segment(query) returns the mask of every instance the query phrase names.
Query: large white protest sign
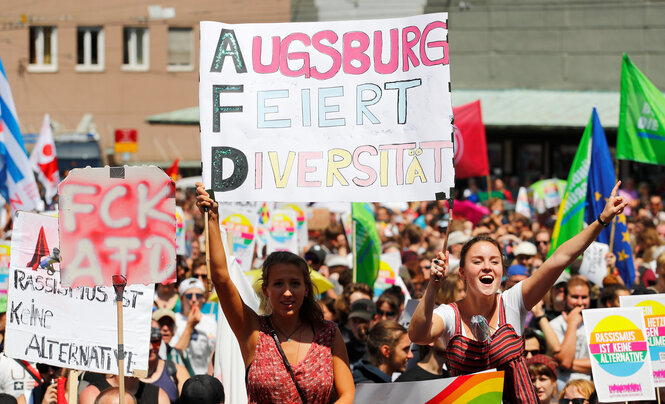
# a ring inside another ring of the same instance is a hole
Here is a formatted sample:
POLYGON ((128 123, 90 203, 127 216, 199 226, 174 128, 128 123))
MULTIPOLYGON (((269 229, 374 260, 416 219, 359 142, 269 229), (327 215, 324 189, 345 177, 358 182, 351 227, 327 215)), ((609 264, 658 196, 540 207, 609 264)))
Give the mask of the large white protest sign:
POLYGON ((649 350, 649 356, 652 366, 654 383, 656 387, 665 387, 665 294, 648 295, 620 296, 620 303, 621 307, 639 307, 643 310, 649 350))
MULTIPOLYGON (((40 264, 58 247, 58 219, 33 213, 19 212, 15 219, 12 237, 10 274, 8 296, 5 352, 9 357, 73 369, 88 370, 96 372, 118 374, 117 361, 117 323, 115 293, 112 287, 101 286, 72 288, 63 286, 60 282, 59 265, 55 262, 50 269, 40 268, 40 264)), ((126 369, 125 374, 132 375, 136 370, 147 371, 152 303, 155 286, 131 285, 125 288, 123 299, 124 348, 126 369)))
POLYGON ((315 201, 381 201, 432 200, 438 192, 448 196, 454 180, 447 14, 439 13, 396 19, 365 21, 232 25, 206 21, 201 23, 199 94, 203 182, 216 193, 219 200, 262 200, 300 202, 315 201))
POLYGON ((154 166, 132 167, 108 167, 75 169, 59 184, 60 216, 59 235, 62 260, 61 282, 66 285, 77 286, 112 285, 112 275, 125 275, 129 284, 143 284, 175 281, 176 242, 175 187, 174 181, 160 169, 154 166))
POLYGON ((641 308, 633 307, 626 308, 588 309, 582 311, 595 386, 600 402, 617 402, 637 400, 655 400, 651 363, 648 359, 648 345, 643 312, 641 308))
POLYGON ((461 404, 470 402, 488 404, 501 404, 502 400, 504 381, 504 371, 489 371, 485 372, 442 379, 412 382, 388 383, 361 383, 356 385, 356 392, 353 401, 357 403, 414 404, 437 404, 442 403, 461 404))

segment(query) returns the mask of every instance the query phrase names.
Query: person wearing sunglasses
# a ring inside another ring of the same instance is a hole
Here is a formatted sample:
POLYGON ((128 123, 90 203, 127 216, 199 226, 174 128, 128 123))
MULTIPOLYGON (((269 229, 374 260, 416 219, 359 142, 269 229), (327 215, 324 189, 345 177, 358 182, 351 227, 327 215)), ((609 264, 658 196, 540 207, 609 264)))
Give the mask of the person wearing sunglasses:
POLYGON ((589 399, 595 391, 595 386, 592 381, 583 379, 575 379, 569 381, 564 387, 559 397, 559 404, 588 404, 590 403, 589 399))
POLYGON ((200 279, 188 278, 181 282, 179 290, 181 303, 181 312, 176 314, 176 325, 175 334, 171 341, 171 346, 180 350, 185 351, 195 374, 207 374, 211 358, 215 345, 217 322, 213 316, 201 313, 201 308, 205 302, 205 285, 200 279))

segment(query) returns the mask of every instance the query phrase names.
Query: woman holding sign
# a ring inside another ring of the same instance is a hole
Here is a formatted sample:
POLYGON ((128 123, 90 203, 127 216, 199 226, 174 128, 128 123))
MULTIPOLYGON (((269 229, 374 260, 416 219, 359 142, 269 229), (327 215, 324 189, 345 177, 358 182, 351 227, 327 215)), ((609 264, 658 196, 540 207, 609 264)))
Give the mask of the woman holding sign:
POLYGON ((528 278, 502 293, 499 292, 505 265, 505 258, 500 244, 490 237, 478 236, 466 243, 461 252, 459 274, 467 283, 467 293, 465 298, 455 303, 434 307, 440 280, 445 278, 449 273, 448 253, 439 253, 432 265, 430 281, 410 323, 409 336, 415 344, 428 344, 440 338, 444 341, 450 374, 455 375, 468 374, 494 368, 505 371, 504 398, 511 403, 533 403, 538 401, 524 361, 522 335, 526 315, 531 308, 543 298, 565 268, 571 264, 615 217, 622 212, 626 204, 622 196, 617 196, 619 181, 614 187, 603 211, 593 223, 562 245, 528 278))
POLYGON ((251 403, 289 402, 318 403, 327 403, 335 388, 339 403, 352 403, 355 389, 342 336, 334 323, 323 320, 323 313, 314 298, 314 287, 310 278, 308 265, 303 258, 288 252, 274 252, 267 257, 262 268, 262 291, 271 309, 270 315, 260 316, 244 303, 229 274, 227 261, 219 228, 218 204, 211 199, 201 183, 197 183, 197 204, 202 211, 208 208, 211 274, 223 311, 238 341, 247 371, 246 376, 248 396, 251 403))

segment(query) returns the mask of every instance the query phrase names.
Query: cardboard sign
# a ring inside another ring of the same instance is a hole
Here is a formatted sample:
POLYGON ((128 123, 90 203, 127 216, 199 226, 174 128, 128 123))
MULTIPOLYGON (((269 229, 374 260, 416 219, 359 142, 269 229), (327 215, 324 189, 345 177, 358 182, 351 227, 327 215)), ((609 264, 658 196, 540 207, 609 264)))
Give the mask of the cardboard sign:
POLYGON ((439 13, 396 19, 364 21, 234 25, 205 21, 200 24, 201 47, 199 93, 203 182, 216 193, 219 200, 282 201, 300 202, 319 201, 383 201, 432 200, 437 193, 448 194, 454 180, 447 14, 439 13))
MULTIPOLYGON (((41 268, 40 264, 58 247, 58 219, 33 213, 18 212, 13 228, 11 267, 8 296, 5 352, 10 357, 67 368, 117 374, 117 312, 114 289, 104 286, 69 288, 60 283, 59 264, 52 263, 53 270, 41 268)), ((147 372, 152 305, 155 285, 131 285, 126 287, 123 296, 123 321, 126 374, 130 375, 138 370, 147 372)))
POLYGON ((579 271, 579 273, 583 275, 588 279, 597 285, 602 286, 602 282, 607 273, 607 266, 605 256, 609 251, 609 245, 595 241, 594 240, 583 253, 583 259, 579 271))
POLYGON ((128 284, 142 284, 167 282, 175 279, 176 246, 175 241, 176 230, 174 181, 160 169, 154 166, 132 167, 108 167, 75 169, 59 185, 60 204, 59 233, 61 252, 61 281, 64 285, 77 286, 112 285, 112 275, 126 275, 128 284))
POLYGON ((412 382, 388 383, 361 383, 356 386, 356 392, 353 401, 357 403, 414 404, 465 404, 471 402, 490 404, 502 404, 504 371, 489 371, 486 372, 441 379, 412 382))
POLYGON ((649 356, 652 366, 654 383, 656 387, 665 387, 665 294, 650 295, 620 296, 620 301, 621 307, 639 307, 643 310, 649 350, 649 356))
POLYGON ((641 308, 633 307, 626 308, 588 309, 582 311, 596 391, 600 402, 613 402, 645 400, 655 400, 651 363, 648 359, 648 345, 643 312, 641 308))
POLYGON ((232 241, 232 254, 244 272, 252 269, 252 262, 256 240, 256 232, 258 216, 255 210, 250 210, 239 208, 232 208, 226 205, 220 207, 220 226, 225 228, 228 233, 230 233, 232 241))

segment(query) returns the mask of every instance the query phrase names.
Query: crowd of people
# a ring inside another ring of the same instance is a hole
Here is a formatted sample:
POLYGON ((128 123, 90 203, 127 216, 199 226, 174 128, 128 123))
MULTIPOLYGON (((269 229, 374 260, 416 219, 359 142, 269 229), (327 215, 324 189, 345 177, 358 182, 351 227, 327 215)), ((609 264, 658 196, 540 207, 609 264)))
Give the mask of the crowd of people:
MULTIPOLYGON (((556 208, 530 219, 513 211, 515 195, 496 180, 490 200, 469 189, 464 198, 490 209, 488 214, 474 221, 452 215, 445 201, 373 205, 382 253, 398 252, 401 259, 399 282, 376 295, 370 285, 353 282, 352 249, 335 213, 324 231, 309 231, 309 241, 301 255, 283 251, 256 255, 253 268, 261 268, 261 313, 257 313, 244 302, 229 273, 230 257, 225 254, 219 229, 218 205, 202 188, 177 192, 176 199, 191 226, 186 256, 177 256, 177 282, 156 285, 151 327, 148 375, 142 378, 126 377, 127 402, 152 403, 224 402, 224 382, 212 376, 216 351, 217 317, 221 309, 240 345, 249 402, 352 403, 357 384, 431 380, 496 368, 505 371, 504 402, 558 402, 589 403, 597 401, 581 311, 590 307, 618 307, 621 294, 665 293, 665 213, 660 195, 633 189, 630 181, 620 190, 618 184, 597 221, 552 252, 550 248, 556 208), (615 267, 616 259, 610 252, 606 257, 607 275, 600 286, 580 274, 580 255, 617 214, 626 215, 637 280, 631 285, 626 285, 615 267), (407 328, 400 322, 408 298, 419 301, 407 328), (312 270, 328 279, 334 287, 322 293, 312 283, 312 270), (209 251, 205 252, 204 211, 208 211, 209 251), (210 274, 206 266, 206 252, 210 261, 210 274), (447 230, 446 251, 441 251, 447 230)), ((20 403, 62 403, 68 393, 70 370, 12 359, 0 353, 0 403, 13 397, 20 403)), ((83 372, 79 377, 77 396, 81 404, 101 402, 118 396, 119 377, 83 372)), ((4 336, 6 296, 0 300, 0 339, 4 336)))

